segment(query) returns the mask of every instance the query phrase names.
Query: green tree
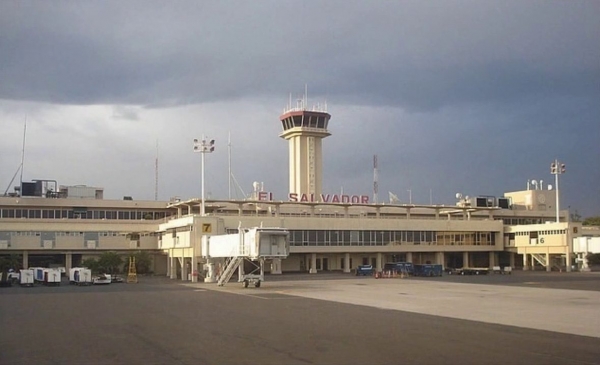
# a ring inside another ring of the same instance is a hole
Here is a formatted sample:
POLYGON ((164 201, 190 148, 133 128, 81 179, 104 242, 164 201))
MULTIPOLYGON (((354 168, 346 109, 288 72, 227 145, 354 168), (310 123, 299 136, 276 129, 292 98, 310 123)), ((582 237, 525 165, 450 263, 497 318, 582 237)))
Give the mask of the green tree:
POLYGON ((81 266, 89 269, 95 274, 99 273, 100 269, 98 261, 94 258, 88 258, 84 260, 83 259, 81 266))
POLYGON ((17 271, 21 268, 22 264, 21 257, 18 255, 13 254, 9 255, 0 257, 0 271, 8 271, 9 269, 13 269, 17 271))
POLYGON ((600 254, 596 253, 597 254, 591 253, 590 253, 586 255, 586 257, 589 266, 593 266, 600 265, 600 254))
POLYGON ((110 274, 116 274, 120 272, 120 269, 123 264, 123 260, 121 256, 115 252, 104 252, 99 256, 98 263, 99 269, 105 273, 110 274))
POLYGON ((592 217, 585 218, 582 224, 585 226, 600 226, 600 216, 594 216, 592 217))
POLYGON ((139 274, 146 274, 151 273, 152 270, 151 270, 153 262, 153 258, 152 257, 148 252, 144 251, 138 251, 137 253, 133 255, 135 257, 135 261, 136 271, 139 274))

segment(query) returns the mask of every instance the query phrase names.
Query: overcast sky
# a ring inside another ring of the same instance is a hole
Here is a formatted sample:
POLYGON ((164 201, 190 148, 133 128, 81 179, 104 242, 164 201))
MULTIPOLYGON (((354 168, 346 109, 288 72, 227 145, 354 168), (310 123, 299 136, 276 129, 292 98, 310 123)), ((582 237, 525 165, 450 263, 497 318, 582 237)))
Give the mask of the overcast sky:
MULTIPOLYGON (((559 178, 563 205, 585 216, 600 215, 600 2, 596 1, 217 1, 67 1, 1 1, 0 8, 0 194, 18 183, 9 184, 21 164, 24 123, 27 119, 23 181, 49 179, 65 185, 103 186, 107 199, 121 199, 126 194, 140 200, 154 200, 157 147, 158 142, 158 199, 201 197, 201 156, 192 152, 193 139, 205 135, 216 140, 216 152, 206 156, 206 193, 212 198, 228 198, 228 133, 231 137, 233 174, 246 194, 258 180, 281 201, 288 193, 288 148, 278 119, 290 96, 299 98, 308 84, 309 104, 328 102, 331 136, 323 140, 324 162, 323 191, 373 196, 373 156, 378 155, 379 201, 386 201, 391 191, 403 202, 455 204, 455 194, 502 196, 504 192, 524 190, 531 179, 554 185, 549 164, 556 158, 566 164, 567 172, 559 178)), ((240 189, 234 188, 232 197, 241 198, 240 189)))

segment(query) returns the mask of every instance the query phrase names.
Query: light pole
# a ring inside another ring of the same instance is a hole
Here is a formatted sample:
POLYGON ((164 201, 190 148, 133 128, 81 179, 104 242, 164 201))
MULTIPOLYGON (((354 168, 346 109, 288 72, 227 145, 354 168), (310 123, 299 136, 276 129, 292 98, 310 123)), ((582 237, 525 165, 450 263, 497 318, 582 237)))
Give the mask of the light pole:
POLYGON ((555 180, 556 202, 556 222, 559 223, 560 221, 559 211, 560 207, 559 196, 559 175, 560 175, 566 172, 565 164, 561 163, 556 159, 551 164, 551 174, 555 175, 555 180))
POLYGON ((202 140, 195 139, 193 140, 194 144, 193 148, 194 152, 198 152, 202 154, 201 165, 201 213, 200 211, 201 216, 205 216, 205 209, 204 186, 204 162, 206 153, 212 153, 214 150, 214 140, 207 140, 203 135, 202 140))

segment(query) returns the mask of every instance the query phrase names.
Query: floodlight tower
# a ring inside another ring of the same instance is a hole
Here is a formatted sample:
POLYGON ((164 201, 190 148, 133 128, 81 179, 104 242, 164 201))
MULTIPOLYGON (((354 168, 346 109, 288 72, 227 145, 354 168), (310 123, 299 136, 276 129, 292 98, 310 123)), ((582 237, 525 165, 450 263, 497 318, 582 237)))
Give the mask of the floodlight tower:
POLYGON ((327 129, 331 115, 326 112, 326 105, 317 105, 309 109, 307 105, 307 92, 304 97, 298 100, 295 106, 290 102, 280 117, 283 129, 280 137, 289 141, 289 192, 299 194, 314 194, 315 200, 319 200, 322 192, 322 139, 332 134, 327 129))

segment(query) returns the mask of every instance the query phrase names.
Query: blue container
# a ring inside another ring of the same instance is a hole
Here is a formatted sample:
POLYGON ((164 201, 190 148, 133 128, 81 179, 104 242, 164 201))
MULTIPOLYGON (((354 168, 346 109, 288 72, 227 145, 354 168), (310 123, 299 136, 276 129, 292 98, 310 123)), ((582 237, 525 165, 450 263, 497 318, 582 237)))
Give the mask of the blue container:
POLYGON ((414 275, 417 276, 433 277, 434 276, 442 276, 442 265, 434 264, 417 264, 419 265, 414 265, 414 275))

